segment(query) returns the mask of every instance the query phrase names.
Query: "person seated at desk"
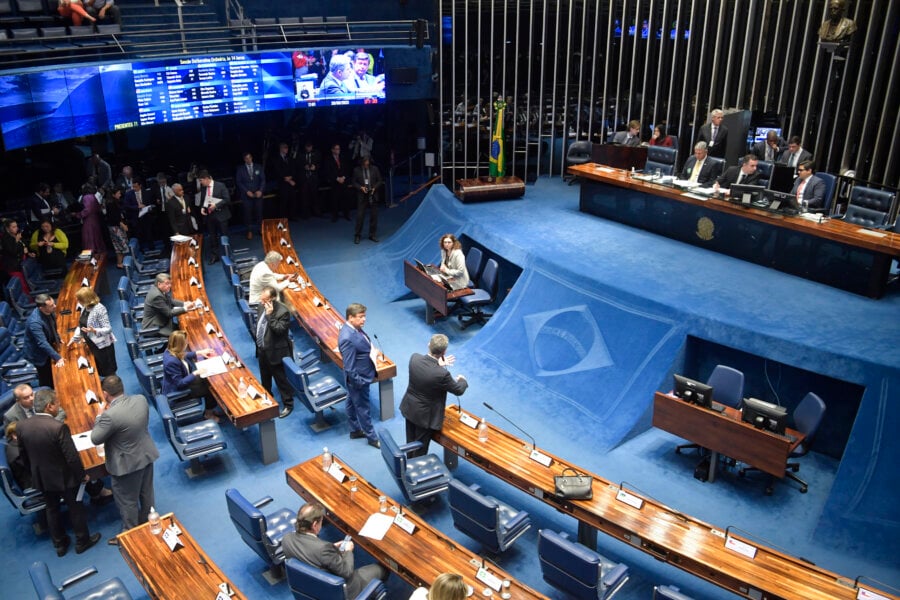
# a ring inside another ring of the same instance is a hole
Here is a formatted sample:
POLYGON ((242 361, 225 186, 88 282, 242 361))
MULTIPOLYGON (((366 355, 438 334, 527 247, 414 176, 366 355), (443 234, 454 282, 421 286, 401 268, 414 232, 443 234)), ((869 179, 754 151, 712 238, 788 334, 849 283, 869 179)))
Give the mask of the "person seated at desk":
POLYGON ((813 162, 809 160, 798 163, 797 170, 798 176, 794 184, 791 194, 797 198, 798 205, 803 206, 803 202, 806 202, 809 209, 820 209, 824 208, 825 182, 813 174, 813 162))
POLYGON ((325 508, 321 503, 306 503, 297 512, 296 531, 287 533, 283 538, 282 545, 285 559, 294 558, 301 560, 313 566, 343 578, 346 583, 346 597, 355 598, 369 582, 377 578, 386 580, 389 573, 385 567, 377 563, 354 569, 353 541, 331 543, 317 538, 323 526, 325 508))
POLYGON ((668 133, 664 133, 660 126, 655 126, 650 140, 649 145, 653 146, 674 147, 674 140, 668 133))
POLYGON ((204 418, 219 421, 214 411, 216 404, 210 393, 208 382, 200 376, 200 372, 196 367, 194 362, 198 355, 207 358, 214 356, 215 352, 210 349, 203 349, 195 352, 187 350, 187 334, 181 330, 170 333, 167 348, 163 355, 163 375, 162 390, 165 395, 190 390, 189 398, 196 398, 203 397, 205 401, 205 407, 204 418))
POLYGON ((723 174, 718 177, 713 187, 718 192, 720 187, 730 189, 733 184, 750 185, 757 185, 760 175, 757 169, 758 165, 758 160, 756 156, 752 154, 744 156, 742 165, 728 167, 723 174))
POLYGON ((154 286, 150 288, 145 298, 142 322, 142 329, 159 328, 159 336, 168 336, 176 329, 174 317, 195 308, 199 305, 192 301, 173 300, 171 293, 172 284, 171 277, 168 273, 159 273, 155 278, 154 286))
POLYGON ((458 290, 467 287, 469 280, 469 276, 465 262, 465 257, 462 251, 460 242, 453 234, 447 233, 442 236, 440 242, 441 262, 439 267, 442 274, 445 276, 447 284, 454 290, 458 290))
POLYGON ((44 270, 58 271, 64 276, 66 269, 66 254, 69 244, 68 238, 62 230, 55 227, 50 218, 43 218, 40 222, 39 228, 34 231, 31 237, 30 244, 31 251, 35 254, 38 262, 44 270))
POLYGON ((765 141, 756 142, 751 149, 751 153, 758 157, 759 159, 774 163, 785 150, 788 146, 783 139, 773 130, 768 130, 765 141))
POLYGON ((270 251, 265 255, 264 259, 253 267, 249 280, 249 285, 248 302, 252 304, 259 303, 261 291, 267 287, 274 287, 279 293, 291 284, 297 278, 297 274, 292 275, 275 273, 274 269, 278 268, 284 257, 278 251, 270 251))
POLYGON ((430 589, 422 587, 416 589, 411 596, 409 600, 465 600, 468 591, 467 587, 461 575, 453 573, 442 573, 436 577, 430 589))
POLYGON ((636 120, 631 120, 628 125, 628 130, 616 133, 613 139, 613 143, 628 146, 640 146, 641 142, 640 135, 640 122, 636 120))
POLYGON ((704 142, 697 142, 694 147, 694 152, 693 156, 687 159, 680 176, 682 179, 699 183, 701 185, 710 185, 715 181, 718 175, 719 166, 708 160, 707 149, 707 144, 704 142))

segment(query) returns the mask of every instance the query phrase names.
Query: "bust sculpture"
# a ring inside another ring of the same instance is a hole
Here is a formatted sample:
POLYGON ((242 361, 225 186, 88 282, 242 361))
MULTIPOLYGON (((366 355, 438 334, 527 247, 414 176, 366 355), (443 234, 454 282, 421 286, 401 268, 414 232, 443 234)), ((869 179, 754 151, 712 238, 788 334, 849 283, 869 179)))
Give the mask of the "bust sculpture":
POLYGON ((850 39, 857 29, 856 23, 852 20, 843 16, 846 9, 846 0, 830 0, 828 4, 828 19, 823 22, 818 33, 821 41, 825 42, 845 44, 849 43, 850 39))

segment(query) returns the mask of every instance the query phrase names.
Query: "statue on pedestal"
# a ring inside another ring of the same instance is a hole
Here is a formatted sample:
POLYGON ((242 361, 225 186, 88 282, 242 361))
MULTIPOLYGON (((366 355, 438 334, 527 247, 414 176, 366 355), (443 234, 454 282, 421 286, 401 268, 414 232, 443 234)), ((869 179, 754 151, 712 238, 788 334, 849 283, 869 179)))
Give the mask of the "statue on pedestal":
POLYGON ((849 44, 851 38, 858 28, 856 24, 853 20, 843 16, 847 5, 846 0, 830 0, 828 4, 828 19, 823 22, 818 32, 819 37, 821 42, 843 44, 849 44))

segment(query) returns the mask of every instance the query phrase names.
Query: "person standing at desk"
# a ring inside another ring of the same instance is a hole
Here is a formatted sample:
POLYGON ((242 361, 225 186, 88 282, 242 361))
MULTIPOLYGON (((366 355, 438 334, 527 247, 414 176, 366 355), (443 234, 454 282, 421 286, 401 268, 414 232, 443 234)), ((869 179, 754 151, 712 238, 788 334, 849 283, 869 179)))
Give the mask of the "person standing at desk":
POLYGON ((207 171, 201 171, 198 175, 201 185, 201 196, 203 204, 200 212, 205 215, 210 244, 210 256, 208 263, 213 264, 219 261, 223 253, 221 242, 221 237, 227 234, 227 226, 231 216, 230 207, 230 195, 225 184, 214 180, 207 171))
POLYGON ((261 385, 271 394, 273 377, 280 393, 283 405, 278 418, 284 418, 290 415, 293 410, 293 392, 287 378, 282 360, 292 355, 293 345, 290 336, 290 327, 291 317, 287 308, 277 299, 278 293, 274 287, 265 285, 258 297, 260 308, 255 334, 256 340, 256 354, 258 361, 261 385))
POLYGON ((26 320, 26 327, 23 348, 23 353, 26 359, 36 367, 40 385, 46 387, 53 387, 53 364, 58 368, 65 366, 65 359, 57 352, 60 342, 57 326, 56 311, 56 304, 52 297, 46 294, 40 294, 34 298, 36 307, 26 320))
POLYGON ((406 421, 406 442, 422 442, 422 448, 407 453, 410 458, 427 454, 429 445, 434 433, 441 430, 444 418, 444 409, 448 392, 460 397, 466 390, 469 384, 463 375, 457 375, 455 380, 446 368, 454 364, 455 356, 446 354, 449 342, 445 334, 434 334, 429 341, 427 356, 415 353, 411 357, 409 363, 409 384, 400 405, 400 410, 406 421))
POLYGON ((710 122, 702 126, 698 138, 698 142, 706 142, 709 155, 718 158, 724 158, 726 153, 727 140, 728 130, 726 126, 722 124, 724 113, 721 109, 714 109, 711 113, 710 122))
POLYGON ((264 172, 260 165, 253 162, 253 155, 249 152, 245 152, 242 157, 244 162, 236 169, 235 181, 239 194, 247 227, 247 240, 252 239, 255 230, 258 234, 261 230, 262 210, 262 199, 266 182, 264 172))
POLYGON ((84 339, 95 360, 100 378, 115 374, 117 370, 117 363, 115 353, 115 345, 116 339, 113 333, 106 307, 100 302, 100 298, 91 287, 81 287, 75 294, 77 300, 83 307, 79 321, 79 328, 76 334, 69 343, 75 342, 84 339))
POLYGON ((465 257, 462 251, 460 241, 452 234, 449 233, 442 236, 440 240, 441 262, 439 267, 441 272, 445 277, 452 290, 458 290, 467 287, 469 280, 469 276, 465 262, 465 257))
POLYGON ((345 311, 346 322, 339 332, 338 344, 342 359, 348 392, 347 405, 347 415, 351 430, 350 439, 367 438, 368 444, 376 448, 380 448, 380 444, 372 424, 370 412, 371 408, 369 393, 370 386, 377 378, 375 359, 375 350, 363 329, 366 321, 366 307, 358 303, 351 303, 345 311))

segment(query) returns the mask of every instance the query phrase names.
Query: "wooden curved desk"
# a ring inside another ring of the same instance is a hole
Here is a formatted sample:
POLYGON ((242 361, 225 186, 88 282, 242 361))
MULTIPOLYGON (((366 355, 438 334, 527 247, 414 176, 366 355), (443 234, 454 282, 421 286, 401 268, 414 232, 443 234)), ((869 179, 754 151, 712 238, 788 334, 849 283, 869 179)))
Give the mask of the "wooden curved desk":
MULTIPOLYGON (((489 439, 486 443, 479 442, 477 431, 460 422, 460 409, 455 405, 446 407, 443 429, 433 439, 445 448, 445 462, 450 466, 455 464, 457 455, 579 521, 579 541, 591 547, 596 547, 596 532, 601 531, 651 555, 745 598, 773 600, 829 600, 858 598, 854 580, 826 570, 804 560, 765 546, 750 538, 710 525, 631 490, 626 490, 644 504, 638 509, 617 498, 622 486, 594 475, 592 500, 564 500, 555 496, 554 477, 569 466, 582 474, 587 471, 570 462, 545 452, 553 460, 549 468, 530 459, 531 444, 489 423, 489 439), (750 558, 726 547, 726 536, 756 547, 755 557, 750 558)), ((883 597, 897 598, 878 590, 883 597)), ((860 585, 859 589, 875 589, 860 585)))
MULTIPOLYGON (((282 219, 268 219, 263 221, 262 228, 263 245, 265 252, 278 251, 284 258, 276 272, 287 274, 298 273, 309 286, 299 290, 285 289, 282 293, 282 300, 301 325, 316 342, 322 354, 342 368, 343 362, 338 346, 338 337, 340 329, 346 321, 342 313, 330 304, 325 296, 312 282, 299 259, 290 237, 287 220, 282 219), (294 263, 288 265, 288 258, 294 263)), ((380 420, 388 420, 394 416, 393 379, 397 373, 397 368, 395 363, 382 354, 382 358, 376 366, 380 403, 380 420)))
POLYGON ((263 465, 278 460, 277 440, 274 420, 279 414, 279 406, 264 389, 255 376, 245 365, 226 337, 214 313, 209 309, 209 301, 203 283, 201 248, 202 236, 195 236, 194 244, 186 242, 174 244, 171 261, 172 291, 173 297, 179 300, 201 300, 205 310, 192 310, 178 317, 179 327, 187 333, 189 349, 211 348, 219 355, 226 351, 241 363, 240 368, 231 363, 228 371, 208 378, 209 387, 217 402, 234 426, 242 429, 258 424, 263 465), (241 398, 238 393, 239 380, 242 376, 250 386, 266 394, 267 398, 259 397, 255 399, 248 397, 241 398), (207 333, 207 324, 212 325, 215 333, 207 333), (190 283, 192 278, 196 278, 198 285, 190 283), (190 264, 192 257, 195 264, 190 264))
MULTIPOLYGON (((66 423, 74 437, 85 433, 89 435, 99 411, 100 402, 88 404, 86 393, 91 390, 102 402, 101 380, 96 371, 96 363, 87 345, 83 342, 67 345, 79 323, 80 311, 76 309, 78 302, 75 295, 85 281, 96 291, 104 265, 105 259, 99 258, 95 267, 89 262, 75 262, 64 281, 57 299, 57 327, 62 346, 58 350, 66 364, 61 368, 53 368, 54 387, 58 392, 57 396, 60 404, 66 413, 66 423), (78 368, 78 357, 86 358, 91 368, 78 368), (62 311, 72 311, 66 315, 62 311)), ((94 478, 104 477, 107 473, 105 467, 105 459, 100 457, 95 448, 79 451, 82 463, 87 474, 94 478)))

